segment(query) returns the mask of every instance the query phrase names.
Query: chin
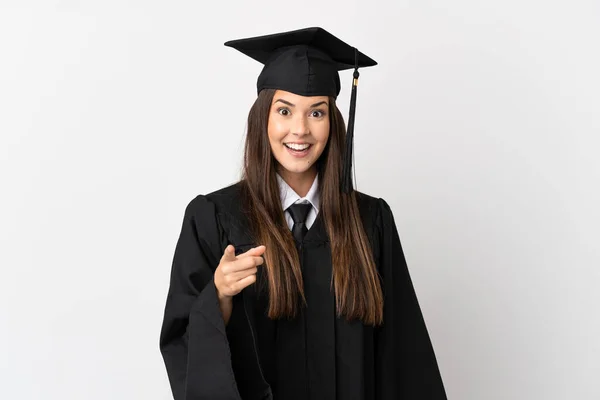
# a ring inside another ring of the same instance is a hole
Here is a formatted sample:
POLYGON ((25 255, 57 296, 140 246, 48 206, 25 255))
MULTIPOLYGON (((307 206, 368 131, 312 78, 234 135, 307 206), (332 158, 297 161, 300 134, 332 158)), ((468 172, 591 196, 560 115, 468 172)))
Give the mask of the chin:
POLYGON ((289 173, 298 174, 306 173, 306 172, 311 170, 312 169, 312 165, 308 166, 297 166, 291 165, 281 164, 281 168, 285 171, 289 173))
POLYGON ((281 160, 277 160, 282 171, 292 174, 303 174, 310 171, 315 167, 314 163, 309 164, 305 161, 294 162, 290 162, 286 160, 282 162, 281 160))

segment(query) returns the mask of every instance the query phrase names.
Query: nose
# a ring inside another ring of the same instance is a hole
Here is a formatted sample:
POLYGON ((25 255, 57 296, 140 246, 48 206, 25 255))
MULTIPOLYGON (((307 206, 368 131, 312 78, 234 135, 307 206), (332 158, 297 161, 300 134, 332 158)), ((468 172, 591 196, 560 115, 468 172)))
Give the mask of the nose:
POLYGON ((308 135, 310 132, 308 124, 307 117, 302 115, 298 115, 294 120, 294 123, 292 127, 292 134, 296 136, 301 136, 308 135))

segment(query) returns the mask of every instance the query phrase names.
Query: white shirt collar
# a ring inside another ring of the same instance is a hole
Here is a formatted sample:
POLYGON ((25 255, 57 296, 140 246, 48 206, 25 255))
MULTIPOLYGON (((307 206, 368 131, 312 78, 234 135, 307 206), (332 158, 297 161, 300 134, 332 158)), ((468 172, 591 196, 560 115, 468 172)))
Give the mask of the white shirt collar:
POLYGON ((290 206, 295 203, 301 200, 306 200, 312 205, 316 212, 320 211, 319 210, 319 205, 320 197, 318 187, 318 173, 316 176, 310 189, 305 197, 300 197, 285 181, 278 173, 276 175, 279 186, 280 192, 280 196, 282 207, 284 211, 290 206))

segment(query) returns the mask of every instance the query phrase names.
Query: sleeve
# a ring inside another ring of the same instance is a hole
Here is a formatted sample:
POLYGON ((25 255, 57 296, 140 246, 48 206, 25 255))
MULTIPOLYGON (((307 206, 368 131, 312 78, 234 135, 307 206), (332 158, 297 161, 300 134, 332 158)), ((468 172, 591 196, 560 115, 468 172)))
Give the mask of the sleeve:
POLYGON ((380 253, 379 268, 383 283, 384 297, 384 324, 376 330, 376 375, 378 395, 379 400, 403 399, 408 400, 446 400, 447 398, 434 351, 417 298, 409 273, 392 212, 385 200, 379 198, 379 216, 378 220, 380 253))
POLYGON ((160 350, 163 357, 172 391, 175 400, 186 400, 216 399, 241 400, 236 384, 231 363, 229 346, 214 284, 213 275, 220 259, 220 232, 214 205, 203 196, 198 196, 187 205, 172 264, 169 287, 160 336, 160 350))

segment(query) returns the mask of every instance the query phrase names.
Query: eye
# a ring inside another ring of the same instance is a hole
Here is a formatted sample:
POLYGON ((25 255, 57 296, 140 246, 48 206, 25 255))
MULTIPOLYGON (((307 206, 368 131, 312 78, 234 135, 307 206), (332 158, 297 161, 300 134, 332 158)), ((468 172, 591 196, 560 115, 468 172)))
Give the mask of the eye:
POLYGON ((323 117, 325 114, 325 112, 321 110, 315 110, 311 112, 311 116, 317 118, 323 117))
POLYGON ((283 116, 287 116, 291 113, 289 109, 285 107, 280 107, 282 108, 278 108, 277 112, 281 115, 283 116))

